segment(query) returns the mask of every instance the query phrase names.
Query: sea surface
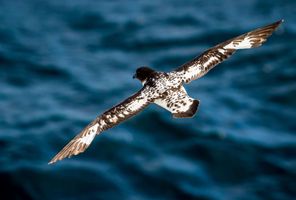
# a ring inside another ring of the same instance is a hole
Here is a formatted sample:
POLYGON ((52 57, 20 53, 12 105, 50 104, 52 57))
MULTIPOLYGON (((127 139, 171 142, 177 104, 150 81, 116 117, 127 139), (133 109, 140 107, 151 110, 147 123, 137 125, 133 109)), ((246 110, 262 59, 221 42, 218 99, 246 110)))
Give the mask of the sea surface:
POLYGON ((229 0, 193 1, 124 0, 120 1, 66 0, 1 0, 0 6, 0 199, 85 200, 189 200, 193 199, 212 200, 283 200, 296 199, 296 0, 261 1, 257 0, 233 1, 229 0), (142 88, 140 82, 131 78, 138 66, 146 65, 160 71, 171 71, 219 42, 281 19, 286 20, 263 46, 256 49, 240 51, 199 79, 186 86, 189 95, 201 101, 197 115, 190 119, 174 119, 169 112, 155 105, 150 106, 137 116, 97 136, 86 152, 52 165, 47 164, 56 153, 98 115, 142 88))

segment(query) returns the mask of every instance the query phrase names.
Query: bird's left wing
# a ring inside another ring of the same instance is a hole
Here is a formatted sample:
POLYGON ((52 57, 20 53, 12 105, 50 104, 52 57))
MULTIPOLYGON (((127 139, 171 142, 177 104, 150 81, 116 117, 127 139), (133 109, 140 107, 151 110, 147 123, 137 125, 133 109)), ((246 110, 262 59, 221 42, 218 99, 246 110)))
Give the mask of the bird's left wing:
POLYGON ((93 140, 95 136, 103 131, 113 127, 121 122, 130 118, 135 115, 148 106, 152 99, 154 94, 149 86, 144 86, 141 90, 128 98, 119 104, 113 107, 99 116, 86 127, 63 148, 49 163, 50 164, 54 163, 59 160, 84 152, 93 140))
POLYGON ((203 53, 199 56, 188 62, 184 64, 171 73, 176 73, 186 84, 204 75, 215 66, 223 61, 232 55, 236 50, 241 49, 247 49, 261 46, 266 40, 273 32, 284 20, 281 20, 274 23, 258 29, 252 31, 236 37, 219 44, 209 49, 203 53))

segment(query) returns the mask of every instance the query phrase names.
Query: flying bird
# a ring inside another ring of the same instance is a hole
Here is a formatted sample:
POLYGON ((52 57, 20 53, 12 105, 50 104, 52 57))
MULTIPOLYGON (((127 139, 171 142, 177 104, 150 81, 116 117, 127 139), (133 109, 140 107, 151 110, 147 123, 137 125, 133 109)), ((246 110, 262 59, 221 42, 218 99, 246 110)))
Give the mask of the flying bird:
POLYGON ((170 72, 159 72, 147 67, 139 67, 133 77, 139 80, 143 86, 140 90, 117 105, 108 110, 99 116, 87 126, 62 149, 48 164, 54 163, 59 160, 84 152, 92 142, 95 136, 106 130, 111 128, 137 114, 152 103, 156 104, 171 112, 173 117, 178 118, 186 118, 194 116, 199 106, 199 100, 193 98, 188 95, 183 85, 201 77, 218 64, 230 57, 236 50, 253 48, 261 46, 272 33, 284 21, 281 20, 271 24, 228 40, 217 45, 207 50, 192 60, 182 65, 175 70, 170 72))

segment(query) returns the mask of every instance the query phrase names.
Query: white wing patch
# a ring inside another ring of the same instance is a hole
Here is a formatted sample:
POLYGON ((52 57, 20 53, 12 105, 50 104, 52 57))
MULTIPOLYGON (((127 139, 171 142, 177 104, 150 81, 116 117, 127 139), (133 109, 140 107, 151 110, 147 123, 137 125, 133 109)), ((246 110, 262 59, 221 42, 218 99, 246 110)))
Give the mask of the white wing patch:
POLYGON ((93 124, 92 126, 92 124, 87 127, 79 134, 74 138, 48 163, 51 164, 59 160, 61 160, 67 157, 71 157, 72 155, 76 155, 85 151, 93 140, 99 130, 99 124, 97 123, 93 124))
POLYGON ((87 144, 85 145, 90 145, 90 144, 93 140, 96 135, 99 125, 97 122, 96 124, 89 128, 89 133, 82 137, 78 139, 77 138, 77 142, 81 142, 87 144))
POLYGON ((233 41, 225 46, 223 47, 226 49, 245 49, 252 48, 253 43, 252 42, 250 37, 246 36, 243 40, 239 42, 233 41))
POLYGON ((146 105, 147 100, 144 96, 142 99, 136 99, 135 102, 134 102, 127 107, 128 110, 132 112, 136 111, 141 108, 145 103, 146 105))
POLYGON ((196 113, 199 102, 199 101, 192 98, 188 96, 186 91, 184 87, 182 86, 177 90, 172 90, 168 91, 166 96, 165 97, 154 100, 154 103, 164 108, 172 113, 175 118, 180 118, 191 117, 196 113))

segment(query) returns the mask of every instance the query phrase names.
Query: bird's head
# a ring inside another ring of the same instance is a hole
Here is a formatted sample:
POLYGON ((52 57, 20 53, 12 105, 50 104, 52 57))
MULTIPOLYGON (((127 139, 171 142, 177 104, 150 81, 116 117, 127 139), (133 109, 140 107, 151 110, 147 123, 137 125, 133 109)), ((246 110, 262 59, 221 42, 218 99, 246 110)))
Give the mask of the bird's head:
POLYGON ((137 69, 135 74, 134 74, 133 78, 136 78, 141 81, 142 84, 144 85, 148 78, 152 76, 152 75, 155 71, 152 69, 148 67, 144 66, 145 67, 141 67, 137 69))

